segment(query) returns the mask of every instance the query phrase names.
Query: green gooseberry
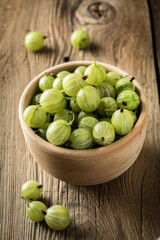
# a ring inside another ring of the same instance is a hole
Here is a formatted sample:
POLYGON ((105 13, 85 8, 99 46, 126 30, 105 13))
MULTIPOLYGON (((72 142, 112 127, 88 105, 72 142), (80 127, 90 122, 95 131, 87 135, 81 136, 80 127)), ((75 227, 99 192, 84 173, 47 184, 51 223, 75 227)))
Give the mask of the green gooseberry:
POLYGON ((114 87, 110 84, 106 82, 102 82, 99 86, 96 87, 100 95, 100 98, 106 97, 110 97, 115 98, 116 95, 114 87))
POLYGON ((63 230, 69 225, 71 221, 70 216, 68 210, 64 207, 60 205, 55 205, 53 206, 48 209, 47 209, 45 217, 45 221, 50 228, 54 230, 63 230))
POLYGON ((78 122, 83 118, 89 116, 95 117, 96 118, 97 117, 94 113, 90 112, 81 111, 80 113, 79 111, 78 118, 78 122))
POLYGON ((43 92, 48 89, 51 89, 54 81, 54 78, 48 74, 44 74, 46 75, 42 77, 39 81, 39 87, 42 92, 43 92))
POLYGON ((40 104, 45 111, 51 114, 53 114, 60 111, 66 107, 66 100, 64 96, 59 90, 53 89, 49 89, 45 91, 44 91, 41 96, 40 100, 40 104))
POLYGON ((60 119, 62 120, 58 120, 50 124, 50 125, 47 130, 46 136, 48 141, 54 145, 62 145, 67 141, 70 136, 71 132, 71 123, 68 123, 67 121, 60 119))
POLYGON ((102 121, 108 121, 106 122, 111 123, 111 117, 104 117, 99 119, 100 123, 102 121))
POLYGON ((72 34, 70 39, 72 46, 76 48, 83 49, 89 46, 90 42, 90 38, 88 33, 84 30, 75 30, 72 34))
POLYGON ((38 105, 32 105, 28 106, 25 110, 23 114, 23 118, 26 124, 31 127, 34 128, 38 128, 40 127, 45 123, 46 119, 46 114, 43 108, 42 108, 38 105))
POLYGON ((116 72, 110 71, 112 72, 109 72, 107 73, 105 78, 105 82, 107 82, 113 86, 115 86, 116 82, 120 79, 123 78, 116 72))
POLYGON ((109 123, 105 121, 102 121, 98 123, 94 126, 93 131, 93 137, 95 142, 102 146, 108 145, 110 144, 114 141, 115 137, 115 131, 112 125, 109 123))
POLYGON ((40 94, 36 94, 33 98, 31 102, 32 105, 38 105, 40 101, 40 96, 41 98, 42 93, 38 93, 40 94))
POLYGON ((63 84, 62 86, 63 79, 59 77, 58 77, 54 80, 53 85, 53 89, 56 89, 61 91, 62 89, 63 91, 63 84))
POLYGON ((131 130, 133 126, 133 118, 131 114, 128 110, 124 109, 118 109, 118 110, 114 112, 111 119, 111 123, 114 128, 116 133, 120 135, 124 135, 128 134, 131 130))
POLYGON ((44 125, 39 128, 37 128, 39 129, 34 132, 36 133, 42 138, 45 140, 47 140, 46 135, 47 130, 50 124, 51 123, 45 123, 44 125))
POLYGON ((133 124, 137 121, 137 117, 136 112, 132 111, 128 111, 131 113, 133 120, 133 124))
POLYGON ((86 68, 85 73, 86 81, 90 84, 96 86, 100 85, 105 79, 106 75, 106 71, 104 67, 103 66, 99 64, 94 61, 94 63, 90 65, 86 68))
POLYGON ((70 101, 70 105, 71 109, 75 112, 81 112, 81 110, 77 103, 76 99, 72 98, 70 101))
POLYGON ((51 121, 51 116, 47 111, 46 115, 46 119, 45 123, 50 123, 51 121))
POLYGON ((85 71, 87 67, 85 66, 80 66, 76 68, 74 72, 75 73, 80 74, 78 75, 84 76, 85 75, 85 71))
POLYGON ((100 102, 98 109, 98 113, 102 116, 112 116, 113 113, 118 109, 118 105, 114 98, 109 97, 105 97, 101 99, 100 102))
POLYGON ((21 197, 27 200, 37 200, 39 197, 40 199, 40 197, 42 190, 42 185, 37 182, 38 181, 32 180, 30 180, 26 182, 22 185, 21 192, 21 197))
POLYGON ((99 122, 96 118, 90 116, 82 118, 79 122, 78 125, 79 128, 84 128, 90 130, 88 131, 92 131, 94 126, 99 122))
POLYGON ((126 90, 133 90, 134 92, 135 88, 135 85, 127 78, 121 78, 123 79, 118 80, 115 85, 115 89, 117 94, 118 94, 123 91, 126 90))
POLYGON ((126 90, 124 91, 123 91, 120 93, 119 94, 117 97, 117 101, 119 108, 125 108, 123 109, 132 110, 130 111, 137 109, 137 108, 140 103, 140 99, 137 93, 131 90, 126 90))
POLYGON ((38 201, 34 201, 32 202, 28 203, 30 204, 26 204, 26 209, 27 217, 31 220, 35 222, 39 222, 44 220, 45 219, 45 215, 47 210, 47 208, 42 202, 38 201))
POLYGON ((64 77, 63 81, 62 85, 63 83, 63 88, 65 92, 68 96, 75 97, 76 97, 77 94, 81 87, 83 83, 83 79, 82 76, 78 75, 80 74, 73 73, 72 73, 68 74, 68 75, 64 77))
POLYGON ((75 116, 73 112, 72 111, 67 109, 64 109, 60 111, 61 112, 56 113, 54 117, 54 121, 60 120, 60 119, 64 120, 68 122, 72 122, 70 121, 74 120, 75 116))
POLYGON ((61 72, 57 73, 56 77, 57 75, 57 77, 62 79, 69 74, 71 73, 67 71, 59 71, 61 72))
POLYGON ((72 147, 74 149, 78 149, 80 150, 90 148, 91 145, 92 147, 93 142, 93 138, 91 133, 88 129, 82 128, 77 128, 79 129, 75 129, 71 134, 69 138, 67 143, 66 144, 67 147, 72 147))
POLYGON ((100 103, 100 98, 98 90, 94 87, 90 86, 86 86, 82 88, 81 89, 78 93, 77 96, 77 103, 80 108, 84 111, 90 112, 95 111, 98 107, 100 103))
POLYGON ((28 50, 33 51, 38 51, 42 49, 44 45, 44 39, 45 37, 38 32, 30 32, 25 36, 24 45, 28 50))

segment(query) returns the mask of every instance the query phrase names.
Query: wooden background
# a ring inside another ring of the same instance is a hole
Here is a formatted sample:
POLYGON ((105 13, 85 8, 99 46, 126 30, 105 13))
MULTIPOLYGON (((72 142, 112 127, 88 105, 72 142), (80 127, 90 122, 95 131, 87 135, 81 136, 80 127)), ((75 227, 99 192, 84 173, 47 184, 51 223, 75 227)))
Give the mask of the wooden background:
POLYGON ((0 5, 0 67, 1 71, 0 78, 0 124, 1 128, 0 139, 0 240, 7 240, 43 240, 49 239, 62 240, 137 240, 141 239, 148 240, 154 240, 160 238, 160 122, 157 81, 159 83, 160 61, 160 31, 159 27, 160 15, 160 0, 105 0, 101 1, 89 0, 1 0, 0 5), (69 56, 70 60, 94 59, 115 65, 125 70, 136 77, 138 81, 142 84, 147 95, 149 106, 149 118, 146 139, 141 154, 133 166, 124 174, 111 182, 97 186, 85 187, 74 186, 57 180, 46 173, 34 162, 24 140, 18 118, 18 104, 22 92, 31 79, 44 70, 54 65, 64 62, 64 58, 69 56), (20 190, 23 183, 33 178, 44 185, 42 197, 43 201, 49 206, 53 204, 62 204, 67 207, 75 221, 64 231, 58 232, 50 230, 44 223, 33 223, 27 219, 25 211, 25 201, 21 198, 20 190), (30 52, 20 46, 23 42, 25 35, 30 30, 36 30, 49 37, 45 41, 45 47, 41 52, 35 53, 30 52), (70 36, 72 31, 79 28, 86 29, 90 34, 92 41, 91 46, 83 52, 73 49, 70 44, 70 36))

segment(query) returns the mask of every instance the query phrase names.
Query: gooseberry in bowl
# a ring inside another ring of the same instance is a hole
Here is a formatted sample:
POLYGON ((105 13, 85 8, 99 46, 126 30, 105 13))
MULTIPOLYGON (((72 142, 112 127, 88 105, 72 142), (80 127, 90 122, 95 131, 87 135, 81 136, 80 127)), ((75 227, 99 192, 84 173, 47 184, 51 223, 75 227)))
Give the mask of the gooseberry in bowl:
MULTIPOLYGON (((38 82, 46 73, 58 77, 58 72, 65 71, 71 72, 63 78, 63 82, 68 75, 74 74, 75 69, 81 66, 89 67, 94 62, 90 61, 79 61, 75 62, 70 62, 58 65, 46 70, 33 79, 26 88, 23 93, 20 101, 19 110, 19 117, 23 132, 28 146, 34 158, 43 169, 53 176, 63 181, 78 185, 92 185, 106 182, 117 177, 126 171, 134 162, 137 158, 140 152, 144 142, 147 124, 148 106, 144 92, 146 91, 140 85, 136 79, 132 82, 135 86, 135 90, 125 90, 119 93, 116 100, 119 106, 117 110, 111 115, 111 123, 108 123, 106 115, 101 122, 102 117, 98 112, 98 103, 95 108, 95 101, 100 103, 101 96, 95 86, 84 86, 83 83, 85 81, 82 76, 77 74, 80 81, 77 81, 73 78, 77 87, 76 92, 73 96, 55 89, 49 89, 44 91, 40 97, 37 107, 44 110, 45 121, 47 111, 51 116, 51 122, 46 132, 50 130, 48 139, 53 137, 53 143, 45 140, 36 134, 36 130, 42 127, 44 123, 39 127, 30 127, 24 120, 23 114, 26 108, 28 108, 34 96, 41 93, 38 86, 38 82), (81 107, 82 111, 78 113, 79 118, 76 119, 76 127, 71 123, 62 119, 54 121, 54 115, 64 109, 74 111, 70 106, 70 102, 73 97, 81 107), (100 124, 99 129, 93 137, 93 132, 85 128, 78 128, 79 121, 90 114, 95 117, 99 122, 95 125, 100 124), (107 138, 103 136, 106 132, 107 126, 104 130, 100 123, 111 127, 116 132, 116 139, 111 143, 107 141, 107 145, 100 145, 100 140, 104 138, 104 143, 107 138), (130 102, 130 99, 135 100, 130 103, 134 105, 135 110, 132 110, 121 107, 122 101, 130 102), (90 95, 86 90, 84 95, 87 99, 85 100, 78 97, 79 93, 87 87, 94 89, 90 95), (137 121, 134 123, 135 116, 129 111, 137 111, 137 121), (93 110, 89 110, 90 102, 94 106, 93 110), (127 91, 133 92, 130 97, 130 94, 123 94, 127 91), (127 123, 127 127, 122 126, 124 122, 127 123), (139 97, 138 101, 134 98, 135 95, 139 97), (58 143, 54 144, 55 138, 58 143), (80 105, 77 99, 78 99, 80 99, 80 105), (96 99, 97 93, 99 97, 96 99), (86 105, 88 108, 82 107, 86 105)), ((121 79, 130 74, 120 69, 108 64, 97 62, 96 64, 102 65, 106 72, 116 72, 120 75, 121 79)))

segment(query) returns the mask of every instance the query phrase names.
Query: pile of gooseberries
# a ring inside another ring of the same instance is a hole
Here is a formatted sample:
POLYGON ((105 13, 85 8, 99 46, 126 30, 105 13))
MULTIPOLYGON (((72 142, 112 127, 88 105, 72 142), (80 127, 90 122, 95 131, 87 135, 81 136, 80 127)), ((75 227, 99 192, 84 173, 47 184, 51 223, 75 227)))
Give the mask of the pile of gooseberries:
POLYGON ((49 227, 54 230, 62 230, 66 228, 70 223, 72 221, 73 221, 70 217, 68 210, 65 207, 61 205, 54 205, 47 209, 47 208, 44 203, 41 202, 36 200, 40 198, 43 186, 36 181, 34 180, 30 180, 23 184, 22 188, 21 189, 21 197, 32 202, 27 203, 26 206, 26 211, 27 217, 31 220, 35 222, 40 222, 44 220, 49 227))
POLYGON ((56 74, 54 73, 50 75, 46 73, 39 81, 39 90, 33 98, 30 106, 27 107, 24 112, 24 120, 40 137, 54 145, 74 149, 89 149, 98 147, 108 145, 119 139, 131 131, 138 117, 140 100, 139 96, 135 90, 135 86, 133 82, 134 78, 127 76, 122 76, 115 72, 107 72, 103 66, 95 62, 88 66, 80 66, 75 69, 74 72, 62 71, 56 74))

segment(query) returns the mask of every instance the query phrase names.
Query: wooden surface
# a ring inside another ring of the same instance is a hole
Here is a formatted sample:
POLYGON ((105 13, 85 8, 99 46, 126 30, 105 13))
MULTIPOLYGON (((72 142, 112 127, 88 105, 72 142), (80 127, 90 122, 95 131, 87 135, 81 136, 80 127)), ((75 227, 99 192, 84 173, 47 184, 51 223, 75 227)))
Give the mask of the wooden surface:
MULTIPOLYGON (((158 76, 158 62, 157 58, 160 54, 159 44, 153 45, 153 39, 152 35, 154 32, 154 43, 158 43, 159 20, 151 21, 155 28, 151 30, 150 13, 154 16, 154 3, 149 10, 147 0, 115 0, 93 1, 42 0, 0 0, 0 65, 1 69, 0 100, 0 108, 1 112, 0 119, 1 128, 0 141, 1 145, 0 152, 0 229, 0 239, 6 240, 11 239, 40 240, 44 239, 69 240, 93 239, 102 240, 137 240, 141 239, 150 240, 160 238, 160 163, 160 121, 157 84, 158 76), (64 57, 69 57, 70 60, 94 59, 115 65, 125 70, 136 77, 144 87, 148 98, 149 106, 149 117, 146 140, 139 158, 127 172, 118 178, 108 183, 91 187, 83 187, 73 186, 55 179, 44 172, 40 168, 33 160, 24 141, 18 118, 18 104, 22 91, 32 78, 47 68, 64 61, 64 57), (21 199, 20 194, 21 186, 26 180, 35 179, 44 185, 42 198, 48 207, 53 204, 62 204, 67 207, 75 221, 65 231, 59 232, 52 231, 43 223, 34 223, 29 221, 25 214, 25 201, 21 199), (35 54, 27 51, 21 47, 25 35, 28 30, 36 30, 49 37, 45 41, 46 47, 40 52, 35 54), (73 30, 80 28, 87 29, 92 39, 92 45, 84 51, 73 49, 70 44, 70 35, 73 30)), ((159 7, 159 1, 154 0, 157 4, 156 12, 159 7)))

